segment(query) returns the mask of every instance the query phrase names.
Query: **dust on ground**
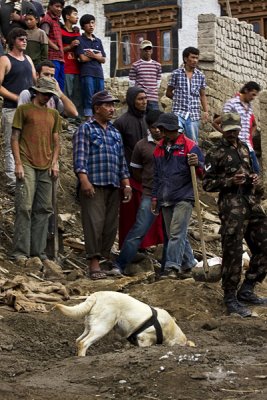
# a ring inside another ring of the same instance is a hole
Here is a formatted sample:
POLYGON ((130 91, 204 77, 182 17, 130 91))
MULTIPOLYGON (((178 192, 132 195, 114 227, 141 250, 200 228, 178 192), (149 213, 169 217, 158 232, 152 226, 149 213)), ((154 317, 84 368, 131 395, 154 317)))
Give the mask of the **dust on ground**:
MULTIPOLYGON (((157 346, 142 349, 132 345, 112 332, 89 349, 85 358, 76 357, 75 339, 83 332, 83 321, 72 321, 55 310, 45 313, 17 313, 10 307, 0 305, 0 400, 70 400, 113 399, 124 400, 128 399, 191 400, 242 399, 265 400, 267 396, 267 322, 267 307, 254 307, 257 317, 244 319, 233 316, 226 316, 222 301, 222 294, 220 283, 199 283, 192 279, 178 280, 133 279, 128 281, 109 279, 93 283, 82 276, 76 276, 72 281, 70 277, 65 282, 72 295, 82 295, 100 290, 119 290, 151 305, 164 308, 172 315, 188 338, 196 343, 196 348, 157 346)), ((75 199, 75 188, 76 182, 71 169, 71 133, 65 133, 61 161, 61 178, 58 193, 59 212, 73 214, 71 222, 66 223, 64 235, 82 239, 79 209, 75 199)), ((14 219, 13 198, 5 194, 2 171, 1 174, 0 192, 1 230, 1 255, 0 266, 8 270, 8 277, 26 273, 25 269, 16 267, 8 258, 11 247, 13 223, 14 219)), ((215 201, 213 196, 201 193, 201 200, 214 212, 215 201)), ((214 253, 219 251, 219 240, 207 243, 208 250, 214 253)), ((258 287, 258 294, 267 296, 267 282, 258 287)), ((195 250, 200 250, 199 242, 192 237, 192 243, 195 250)), ((83 259, 80 253, 71 254, 73 260, 83 259)), ((75 304, 73 300, 66 304, 75 304)))

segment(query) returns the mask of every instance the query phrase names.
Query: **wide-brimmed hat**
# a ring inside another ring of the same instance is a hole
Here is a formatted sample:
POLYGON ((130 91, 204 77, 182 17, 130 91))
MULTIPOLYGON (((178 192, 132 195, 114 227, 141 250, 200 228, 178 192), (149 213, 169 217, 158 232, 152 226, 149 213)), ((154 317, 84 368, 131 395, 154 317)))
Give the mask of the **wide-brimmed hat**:
POLYGON ((241 118, 239 114, 238 113, 234 113, 228 112, 230 113, 223 113, 221 119, 221 128, 223 132, 226 132, 232 130, 241 130, 241 118))
POLYGON ((54 78, 42 77, 40 78, 38 78, 37 81, 36 86, 32 86, 32 90, 33 89, 38 92, 43 93, 50 93, 55 95, 58 97, 59 97, 59 93, 57 90, 57 82, 54 78))
POLYGON ((103 91, 98 92, 93 95, 92 98, 92 106, 96 105, 97 104, 112 102, 120 102, 120 100, 116 98, 113 97, 107 90, 103 90, 103 91))
POLYGON ((146 47, 150 47, 152 48, 153 46, 151 41, 147 40, 143 40, 140 45, 140 49, 142 50, 146 48, 146 47))
POLYGON ((156 126, 160 128, 161 127, 169 131, 173 131, 177 130, 178 132, 179 127, 178 118, 175 114, 171 113, 164 113, 160 115, 157 124, 156 122, 156 126))

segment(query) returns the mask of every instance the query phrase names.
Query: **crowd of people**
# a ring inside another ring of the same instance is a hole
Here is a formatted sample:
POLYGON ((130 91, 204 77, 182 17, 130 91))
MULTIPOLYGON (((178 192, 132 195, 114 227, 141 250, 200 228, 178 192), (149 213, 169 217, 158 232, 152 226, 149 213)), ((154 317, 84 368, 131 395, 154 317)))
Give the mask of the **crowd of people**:
POLYGON ((211 119, 205 92, 206 82, 204 74, 198 69, 199 50, 191 46, 183 51, 183 64, 171 73, 166 94, 172 101, 172 113, 163 113, 160 109, 158 93, 161 81, 162 65, 153 59, 153 43, 145 39, 140 44, 140 59, 133 63, 129 73, 129 88, 126 94, 127 111, 114 121, 115 104, 120 101, 106 90, 102 65, 107 59, 101 40, 94 35, 95 17, 87 13, 79 19, 77 8, 64 5, 64 0, 50 0, 46 14, 38 1, 23 1, 3 0, 0 10, 1 43, 0 54, 0 94, 3 98, 2 122, 5 150, 5 172, 8 192, 15 195, 15 219, 12 257, 18 265, 26 265, 28 258, 37 257, 43 262, 47 261, 46 249, 49 220, 53 212, 52 201, 53 184, 59 175, 61 115, 71 119, 78 127, 73 133, 73 164, 76 177, 88 263, 87 276, 93 280, 105 279, 109 275, 120 277, 124 275, 128 264, 145 257, 145 248, 162 243, 161 279, 187 279, 197 262, 188 239, 188 228, 195 200, 190 168, 194 166, 205 190, 219 192, 223 260, 222 265, 222 282, 225 304, 229 313, 236 313, 246 318, 252 313, 243 303, 267 304, 267 299, 258 297, 254 291, 256 284, 265 278, 267 270, 267 218, 260 205, 256 191, 260 172, 252 141, 256 126, 251 103, 261 90, 256 82, 247 82, 234 97, 226 102, 220 115, 216 116, 212 125, 222 132, 222 139, 204 156, 198 144, 201 115, 204 123, 211 119), (242 242, 245 238, 251 253, 251 261, 244 280, 240 287, 242 264, 242 242), (120 254, 115 259, 110 253, 118 231, 120 254), (103 259, 107 260, 105 269, 100 267, 103 259), (76 26, 78 20, 83 33, 76 26))

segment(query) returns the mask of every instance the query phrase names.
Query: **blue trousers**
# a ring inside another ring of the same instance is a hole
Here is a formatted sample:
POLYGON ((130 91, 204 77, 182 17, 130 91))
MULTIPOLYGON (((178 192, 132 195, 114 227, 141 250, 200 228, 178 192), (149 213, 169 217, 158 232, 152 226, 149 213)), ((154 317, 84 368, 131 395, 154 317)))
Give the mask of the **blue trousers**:
POLYGON ((162 207, 162 212, 167 233, 169 239, 166 252, 166 258, 165 269, 174 269, 180 272, 187 269, 191 269, 196 263, 191 246, 187 237, 187 232, 193 206, 190 202, 182 201, 172 206, 162 207))
POLYGON ((53 63, 55 67, 55 78, 57 81, 62 92, 64 92, 64 63, 60 61, 55 60, 51 60, 53 63))
POLYGON ((151 197, 143 195, 136 217, 135 223, 131 229, 128 233, 124 241, 123 245, 121 249, 120 254, 116 260, 116 264, 122 272, 126 266, 132 262, 138 250, 139 246, 147 232, 157 217, 151 212, 151 197))
POLYGON ((93 115, 92 104, 92 96, 96 93, 100 91, 104 90, 104 80, 105 79, 96 77, 88 76, 83 76, 85 77, 81 77, 81 86, 82 96, 83 102, 84 116, 88 117, 93 115))
POLYGON ((178 118, 179 126, 183 127, 184 131, 186 136, 197 143, 198 143, 198 138, 199 124, 199 120, 194 121, 193 122, 189 116, 187 119, 185 119, 180 116, 178 116, 178 118))

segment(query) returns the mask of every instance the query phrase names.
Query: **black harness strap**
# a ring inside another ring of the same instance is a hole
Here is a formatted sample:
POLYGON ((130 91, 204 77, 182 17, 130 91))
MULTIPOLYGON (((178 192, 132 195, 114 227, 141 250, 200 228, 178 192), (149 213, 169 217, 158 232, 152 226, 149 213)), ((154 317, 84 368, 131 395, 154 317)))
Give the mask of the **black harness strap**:
POLYGON ((157 318, 157 311, 152 307, 150 307, 152 311, 152 316, 146 321, 135 331, 126 339, 131 343, 138 346, 138 342, 137 338, 138 334, 139 334, 151 326, 154 326, 156 333, 157 340, 156 344, 162 344, 163 342, 163 334, 162 329, 159 322, 157 318))

